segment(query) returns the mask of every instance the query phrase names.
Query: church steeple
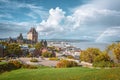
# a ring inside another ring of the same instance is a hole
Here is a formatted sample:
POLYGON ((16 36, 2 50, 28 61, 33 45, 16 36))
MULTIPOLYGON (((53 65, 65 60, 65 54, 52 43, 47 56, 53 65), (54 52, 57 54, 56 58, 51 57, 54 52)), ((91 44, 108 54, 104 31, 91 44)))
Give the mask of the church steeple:
POLYGON ((20 34, 17 38, 17 39, 22 40, 23 40, 23 37, 21 32, 20 34))

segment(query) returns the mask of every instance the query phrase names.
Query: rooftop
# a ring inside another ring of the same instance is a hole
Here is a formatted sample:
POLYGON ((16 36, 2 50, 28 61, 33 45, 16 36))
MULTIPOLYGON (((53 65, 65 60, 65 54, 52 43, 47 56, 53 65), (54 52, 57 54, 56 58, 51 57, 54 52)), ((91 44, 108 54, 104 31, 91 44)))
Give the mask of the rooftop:
POLYGON ((37 32, 33 26, 28 33, 29 35, 29 33, 33 33, 34 34, 35 33, 36 35, 37 32))

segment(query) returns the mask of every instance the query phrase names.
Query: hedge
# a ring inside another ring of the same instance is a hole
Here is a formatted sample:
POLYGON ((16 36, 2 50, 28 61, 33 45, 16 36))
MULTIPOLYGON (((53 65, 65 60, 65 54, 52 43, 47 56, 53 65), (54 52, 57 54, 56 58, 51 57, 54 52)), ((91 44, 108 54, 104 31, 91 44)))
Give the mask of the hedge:
POLYGON ((7 63, 3 64, 0 65, 0 73, 13 70, 21 68, 22 64, 18 61, 14 60, 15 61, 11 61, 7 63))
POLYGON ((78 64, 74 61, 62 60, 58 63, 57 63, 56 67, 58 68, 62 68, 73 67, 78 66, 78 64))

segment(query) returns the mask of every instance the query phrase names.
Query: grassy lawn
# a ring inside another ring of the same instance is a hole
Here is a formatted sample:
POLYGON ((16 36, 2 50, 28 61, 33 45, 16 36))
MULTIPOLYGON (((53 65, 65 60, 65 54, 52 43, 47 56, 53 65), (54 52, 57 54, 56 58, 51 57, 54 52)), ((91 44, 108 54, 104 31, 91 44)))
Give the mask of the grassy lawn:
POLYGON ((0 62, 0 65, 8 63, 6 62, 0 62))
POLYGON ((30 69, 20 69, 9 72, 7 72, 0 74, 0 80, 120 80, 120 68, 112 69, 96 69, 82 68, 77 67, 73 68, 59 68, 61 69, 55 68, 46 68, 30 69))

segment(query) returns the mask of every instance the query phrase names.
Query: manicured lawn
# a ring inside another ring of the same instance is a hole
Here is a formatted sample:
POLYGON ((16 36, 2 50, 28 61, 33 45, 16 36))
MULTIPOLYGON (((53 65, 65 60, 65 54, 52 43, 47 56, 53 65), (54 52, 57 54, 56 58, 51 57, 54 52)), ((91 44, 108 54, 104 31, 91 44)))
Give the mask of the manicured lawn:
POLYGON ((0 62, 0 65, 8 63, 6 62, 0 62))
POLYGON ((46 68, 30 69, 22 69, 16 70, 9 72, 7 72, 0 74, 0 80, 120 80, 120 68, 112 69, 94 69, 84 68, 76 67, 74 68, 60 68, 62 69, 54 68, 46 68))

